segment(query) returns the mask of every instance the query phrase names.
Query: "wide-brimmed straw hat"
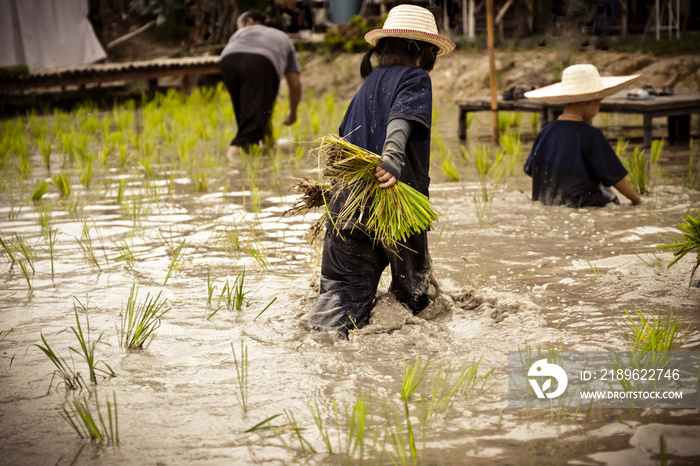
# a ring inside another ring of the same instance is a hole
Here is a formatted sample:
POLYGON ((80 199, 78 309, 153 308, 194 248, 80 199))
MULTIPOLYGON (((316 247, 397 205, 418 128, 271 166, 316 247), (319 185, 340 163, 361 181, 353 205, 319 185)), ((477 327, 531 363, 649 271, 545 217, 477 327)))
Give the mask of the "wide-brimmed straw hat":
POLYGON ((590 64, 571 65, 563 71, 562 82, 535 89, 524 94, 527 98, 553 104, 565 104, 600 99, 614 94, 620 91, 622 87, 637 79, 642 75, 614 76, 601 76, 595 66, 590 64))
POLYGON ((428 10, 422 7, 411 5, 398 5, 390 10, 383 28, 370 31, 365 35, 365 40, 372 45, 376 45, 379 40, 385 37, 393 37, 423 41, 435 45, 438 49, 437 56, 444 55, 454 50, 455 46, 454 42, 438 33, 437 27, 434 15, 428 10))

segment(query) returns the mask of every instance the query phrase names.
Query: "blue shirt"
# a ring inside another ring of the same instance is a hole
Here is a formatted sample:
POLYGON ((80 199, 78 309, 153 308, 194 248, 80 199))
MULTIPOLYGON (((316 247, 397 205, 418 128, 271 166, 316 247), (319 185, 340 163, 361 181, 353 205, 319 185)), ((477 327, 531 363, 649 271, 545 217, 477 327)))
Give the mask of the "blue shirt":
POLYGON ((339 135, 345 138, 352 143, 380 155, 386 138, 387 123, 396 118, 406 119, 414 123, 406 149, 406 163, 399 179, 427 195, 428 193, 430 152, 429 147, 432 116, 432 92, 431 81, 428 73, 418 67, 397 66, 378 67, 372 71, 350 103, 339 129, 339 135))
MULTIPOLYGON (((397 65, 375 68, 365 80, 349 105, 339 129, 339 135, 346 138, 351 143, 380 155, 386 138, 386 129, 390 120, 397 118, 408 120, 414 123, 406 146, 405 161, 399 180, 411 186, 427 196, 429 184, 430 146, 430 137, 432 117, 432 85, 428 73, 418 67, 397 65)), ((332 213, 339 212, 346 200, 344 193, 336 193, 329 206, 332 213)))
POLYGON ((567 205, 572 207, 601 206, 611 202, 619 203, 615 194, 609 187, 624 179, 627 172, 603 134, 601 130, 583 122, 556 120, 546 125, 536 138, 524 168, 526 174, 532 177, 532 199, 548 205, 567 205))

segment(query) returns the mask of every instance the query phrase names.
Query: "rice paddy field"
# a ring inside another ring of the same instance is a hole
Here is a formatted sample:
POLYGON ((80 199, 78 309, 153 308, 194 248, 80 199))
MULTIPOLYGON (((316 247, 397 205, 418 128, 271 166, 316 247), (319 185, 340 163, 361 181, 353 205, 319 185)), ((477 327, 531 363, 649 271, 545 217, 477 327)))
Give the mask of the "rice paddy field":
MULTIPOLYGON (((630 351, 639 328, 650 322, 668 334, 669 350, 700 350, 700 288, 689 287, 696 249, 671 266, 674 251, 657 246, 677 242, 684 217, 700 209, 700 158, 697 141, 671 144, 663 141, 665 120, 655 119, 655 147, 641 148, 641 116, 598 115, 595 119, 627 165, 646 203, 585 210, 545 206, 529 201, 530 181, 521 170, 541 122, 527 114, 501 114, 501 151, 490 151, 490 113, 470 115, 469 141, 457 140, 457 109, 451 104, 434 106, 431 199, 441 216, 430 233, 431 252, 442 295, 416 318, 388 294, 389 274, 382 281, 370 325, 342 340, 306 329, 307 316, 318 294, 321 244, 306 234, 320 214, 284 215, 299 196, 292 187, 305 178, 318 178, 317 161, 310 153, 323 135, 336 132, 347 103, 330 94, 305 96, 295 126, 282 126, 286 97, 281 95, 274 117, 278 145, 269 153, 243 155, 231 166, 223 155, 236 129, 228 96, 221 86, 185 95, 172 91, 149 100, 124 102, 106 110, 85 103, 72 111, 33 112, 0 122, 0 464, 440 464, 697 464, 700 459, 700 415, 696 409, 513 409, 507 403, 507 353, 530 347, 550 351, 630 351)), ((690 132, 700 134, 695 116, 690 132)))

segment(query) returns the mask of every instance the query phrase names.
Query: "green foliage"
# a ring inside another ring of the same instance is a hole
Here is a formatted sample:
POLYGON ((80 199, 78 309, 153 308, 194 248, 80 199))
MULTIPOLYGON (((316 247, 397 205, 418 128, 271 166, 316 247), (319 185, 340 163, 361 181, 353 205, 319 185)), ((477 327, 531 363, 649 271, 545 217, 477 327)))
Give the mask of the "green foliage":
POLYGON ((77 432, 81 439, 85 439, 103 444, 108 444, 119 443, 118 423, 116 394, 113 392, 112 402, 110 402, 108 396, 106 402, 107 408, 106 415, 103 414, 99 402, 97 389, 96 387, 92 395, 94 399, 94 410, 93 412, 87 396, 83 396, 82 400, 76 399, 69 403, 68 408, 63 407, 60 413, 61 417, 77 432), (104 421, 106 416, 107 422, 104 421))
POLYGON ((355 16, 347 23, 343 23, 339 24, 334 28, 327 30, 324 37, 324 45, 332 52, 344 51, 348 53, 355 53, 367 50, 371 47, 364 39, 365 34, 370 31, 382 27, 385 18, 380 18, 374 17, 366 19, 360 16, 355 16))
POLYGON ((684 223, 678 225, 682 232, 680 240, 674 243, 657 246, 660 249, 668 249, 673 251, 675 259, 667 266, 670 267, 675 264, 689 252, 696 250, 698 254, 694 265, 691 271, 689 285, 692 283, 694 276, 700 266, 700 210, 697 210, 697 217, 694 217, 689 213, 683 216, 684 223))
POLYGON ((632 186, 639 194, 648 194, 649 192, 648 165, 644 150, 636 146, 632 155, 625 158, 624 163, 629 173, 629 179, 632 186))
POLYGON ((167 302, 167 298, 161 299, 162 290, 155 297, 151 297, 149 292, 143 302, 137 304, 138 296, 138 287, 133 283, 125 310, 122 314, 121 325, 119 333, 119 338, 121 346, 125 348, 138 349, 147 348, 156 336, 156 330, 160 327, 161 319, 171 308, 164 308, 167 302))
POLYGON ((38 201, 41 199, 48 189, 49 185, 44 181, 38 181, 32 193, 31 198, 32 201, 38 201))
POLYGON ((627 317, 626 326, 621 327, 632 342, 632 351, 650 352, 667 352, 677 350, 687 334, 691 324, 689 324, 684 333, 680 334, 678 317, 670 316, 667 320, 660 316, 655 317, 645 315, 641 310, 635 310, 633 315, 624 309, 624 311, 627 317))
POLYGON ((248 407, 248 348, 241 339, 241 348, 239 357, 236 356, 236 353, 232 342, 231 344, 239 390, 239 401, 244 412, 247 413, 248 407))
POLYGON ((84 306, 77 298, 74 298, 83 310, 85 312, 86 328, 85 332, 83 332, 78 312, 78 307, 74 304, 74 310, 76 321, 76 327, 70 327, 74 334, 79 344, 79 348, 68 347, 69 349, 84 359, 88 366, 89 375, 91 382, 97 384, 97 373, 101 374, 105 376, 113 377, 116 375, 109 365, 102 361, 97 361, 95 353, 96 347, 101 342, 103 334, 100 334, 97 340, 92 341, 90 337, 90 327, 88 314, 87 301, 84 306), (98 367, 101 362, 104 369, 98 367))

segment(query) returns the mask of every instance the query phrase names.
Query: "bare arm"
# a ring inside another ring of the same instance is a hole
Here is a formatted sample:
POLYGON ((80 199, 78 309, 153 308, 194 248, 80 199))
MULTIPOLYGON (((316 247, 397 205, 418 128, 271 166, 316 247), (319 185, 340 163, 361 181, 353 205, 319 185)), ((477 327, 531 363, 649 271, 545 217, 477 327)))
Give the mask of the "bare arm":
POLYGON ((284 120, 284 124, 289 125, 293 124, 297 119, 297 108, 301 99, 302 91, 302 87, 299 73, 295 72, 289 72, 284 74, 289 90, 289 110, 284 120))
POLYGON ((637 194, 627 178, 624 178, 613 186, 633 203, 631 205, 641 205, 643 202, 640 196, 637 194))

